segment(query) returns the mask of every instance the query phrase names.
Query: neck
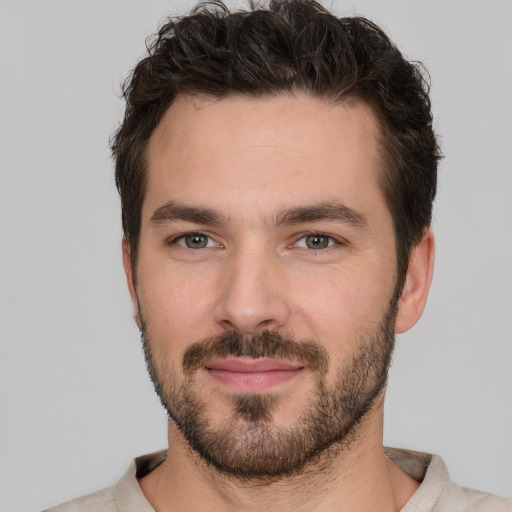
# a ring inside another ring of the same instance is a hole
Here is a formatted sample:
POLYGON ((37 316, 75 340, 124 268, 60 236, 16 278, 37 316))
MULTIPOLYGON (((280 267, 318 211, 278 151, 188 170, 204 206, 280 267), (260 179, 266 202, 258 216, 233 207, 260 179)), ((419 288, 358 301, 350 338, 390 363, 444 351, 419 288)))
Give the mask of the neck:
POLYGON ((169 426, 169 447, 167 460, 148 475, 140 480, 140 485, 149 502, 160 512, 179 512, 197 509, 209 512, 248 512, 271 509, 277 512, 318 511, 355 512, 371 510, 377 512, 400 511, 419 485, 384 455, 382 443, 382 400, 379 400, 351 435, 351 439, 324 452, 299 473, 272 480, 242 480, 219 472, 208 465, 190 448, 173 422, 169 426))

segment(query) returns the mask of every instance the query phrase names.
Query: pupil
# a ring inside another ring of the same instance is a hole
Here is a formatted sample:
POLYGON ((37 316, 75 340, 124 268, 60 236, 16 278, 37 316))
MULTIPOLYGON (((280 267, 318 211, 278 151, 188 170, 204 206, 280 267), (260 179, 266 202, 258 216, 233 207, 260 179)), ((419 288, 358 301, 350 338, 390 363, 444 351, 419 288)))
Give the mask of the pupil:
POLYGON ((187 237, 186 241, 189 248, 201 248, 205 247, 207 243, 207 238, 203 235, 192 235, 188 237, 187 237))
POLYGON ((306 238, 307 244, 307 246, 312 249, 326 248, 328 244, 328 240, 327 237, 319 236, 310 236, 306 238))

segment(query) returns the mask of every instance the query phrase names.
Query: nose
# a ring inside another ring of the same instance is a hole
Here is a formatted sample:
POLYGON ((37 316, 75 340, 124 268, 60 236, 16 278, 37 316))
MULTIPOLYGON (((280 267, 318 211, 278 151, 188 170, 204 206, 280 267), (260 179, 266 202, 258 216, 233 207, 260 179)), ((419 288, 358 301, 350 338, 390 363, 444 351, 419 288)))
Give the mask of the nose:
POLYGON ((224 262, 223 270, 220 276, 219 293, 214 309, 214 319, 224 330, 235 331, 245 335, 251 335, 264 330, 276 330, 285 328, 289 321, 291 311, 286 296, 286 289, 283 272, 276 257, 253 251, 238 251, 224 262))

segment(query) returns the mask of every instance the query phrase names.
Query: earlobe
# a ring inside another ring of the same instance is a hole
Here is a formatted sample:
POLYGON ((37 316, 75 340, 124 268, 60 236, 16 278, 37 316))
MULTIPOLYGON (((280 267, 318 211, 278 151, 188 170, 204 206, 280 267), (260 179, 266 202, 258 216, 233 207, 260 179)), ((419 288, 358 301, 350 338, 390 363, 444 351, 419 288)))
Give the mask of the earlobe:
POLYGON ((433 273, 435 250, 435 243, 434 236, 431 230, 427 228, 421 240, 414 248, 411 254, 406 278, 398 306, 398 311, 395 326, 395 333, 402 333, 413 327, 417 322, 421 316, 425 307, 432 279, 433 273))
POLYGON ((122 247, 123 261, 123 265, 125 272, 128 287, 131 299, 133 308, 133 312, 134 318, 136 323, 140 329, 141 324, 139 312, 139 303, 136 288, 135 278, 135 274, 132 262, 130 246, 127 240, 123 236, 122 247))

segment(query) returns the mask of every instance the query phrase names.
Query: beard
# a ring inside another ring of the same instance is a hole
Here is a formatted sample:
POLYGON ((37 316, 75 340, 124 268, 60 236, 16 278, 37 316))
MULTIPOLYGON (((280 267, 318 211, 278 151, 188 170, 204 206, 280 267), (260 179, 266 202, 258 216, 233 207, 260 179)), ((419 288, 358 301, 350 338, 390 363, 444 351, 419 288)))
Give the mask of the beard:
POLYGON ((381 321, 359 333, 354 341, 355 353, 337 369, 335 382, 327 386, 326 377, 329 366, 329 358, 324 348, 313 340, 297 340, 280 332, 264 331, 249 337, 233 332, 195 342, 185 350, 182 362, 183 378, 179 379, 177 370, 154 357, 143 316, 140 310, 141 334, 147 367, 156 392, 168 414, 170 421, 174 422, 191 448, 207 463, 216 470, 239 479, 267 481, 298 474, 315 464, 322 468, 340 450, 345 449, 356 436, 357 428, 385 387, 394 346, 394 329, 397 301, 394 297, 381 321), (227 357, 277 358, 300 363, 309 368, 314 379, 314 388, 292 427, 280 429, 271 422, 273 413, 288 397, 279 393, 230 394, 232 413, 219 424, 213 425, 208 419, 208 405, 200 396, 196 375, 208 360, 227 357))

